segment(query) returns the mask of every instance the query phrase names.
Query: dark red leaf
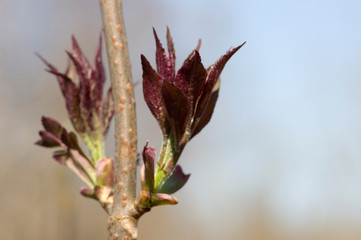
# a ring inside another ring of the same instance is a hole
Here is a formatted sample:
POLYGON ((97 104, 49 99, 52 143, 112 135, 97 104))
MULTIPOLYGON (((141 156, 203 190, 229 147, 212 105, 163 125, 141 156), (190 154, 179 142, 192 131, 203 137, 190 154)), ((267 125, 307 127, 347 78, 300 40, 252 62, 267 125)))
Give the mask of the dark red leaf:
POLYGON ((52 65, 41 56, 42 55, 37 54, 37 56, 49 67, 48 71, 56 76, 63 95, 65 99, 66 103, 66 107, 74 127, 78 132, 84 132, 84 127, 82 123, 81 122, 79 104, 79 90, 78 88, 72 80, 66 75, 61 73, 52 65))
POLYGON ((52 71, 48 71, 56 76, 62 78, 62 92, 65 99, 67 112, 74 127, 79 133, 84 133, 85 129, 81 116, 80 109, 79 104, 80 106, 79 90, 78 88, 72 80, 65 75, 61 73, 52 71))
POLYGON ((192 127, 192 131, 191 138, 198 134, 209 122, 212 116, 216 102, 218 98, 219 92, 219 87, 217 90, 213 91, 207 104, 202 114, 199 118, 194 118, 194 122, 192 127))
POLYGON ((94 63, 94 68, 92 72, 92 76, 91 80, 95 82, 94 83, 91 90, 92 90, 92 100, 96 102, 95 103, 97 111, 97 115, 101 117, 102 111, 102 102, 103 90, 105 79, 105 74, 103 65, 102 60, 102 35, 103 31, 102 30, 99 37, 99 41, 98 46, 96 52, 94 63))
POLYGON ((162 97, 164 101, 167 112, 168 119, 171 125, 172 131, 175 135, 176 144, 179 145, 186 131, 187 125, 189 123, 191 115, 190 114, 190 104, 188 98, 173 84, 169 82, 165 81, 162 87, 162 97))
POLYGON ((165 107, 162 99, 161 92, 163 81, 161 77, 151 66, 147 59, 141 54, 141 59, 143 71, 143 90, 144 98, 149 108, 153 115, 157 120, 164 134, 167 131, 165 115, 165 107))
POLYGON ((104 137, 107 133, 114 113, 114 106, 112 94, 112 90, 113 89, 109 88, 106 95, 105 99, 103 103, 103 115, 102 120, 103 118, 103 133, 104 137))
POLYGON ((199 52, 201 47, 201 43, 202 43, 201 39, 199 39, 196 47, 195 50, 199 52))
MULTIPOLYGON (((171 36, 169 28, 167 26, 167 40, 168 52, 169 58, 168 56, 169 64, 169 68, 172 76, 174 76, 175 72, 175 61, 176 59, 174 45, 173 40, 171 36)), ((172 80, 171 78, 170 80, 172 80)))
POLYGON ((51 64, 44 58, 39 54, 37 52, 36 54, 49 69, 47 71, 51 72, 51 73, 55 74, 58 81, 60 87, 64 95, 64 80, 62 76, 56 74, 56 73, 60 73, 59 72, 56 67, 51 64))
POLYGON ((207 73, 206 69, 202 65, 200 56, 198 51, 194 51, 191 57, 184 62, 182 67, 178 71, 176 77, 175 85, 179 88, 188 99, 190 106, 192 114, 195 108, 195 106, 202 93, 207 77, 207 73))
POLYGON ((72 54, 74 57, 80 64, 83 67, 84 71, 84 75, 88 74, 86 71, 89 69, 91 69, 90 63, 89 62, 85 56, 82 52, 77 41, 74 36, 71 37, 72 43, 72 54))
POLYGON ((224 67, 227 62, 233 55, 235 53, 246 43, 244 41, 244 43, 237 47, 229 51, 224 55, 214 64, 208 69, 208 75, 201 98, 199 100, 195 116, 195 118, 200 118, 207 105, 214 87, 224 67))
POLYGON ((171 46, 168 46, 170 53, 171 57, 168 57, 163 47, 162 46, 154 28, 153 29, 153 33, 155 38, 156 44, 156 59, 157 71, 158 73, 162 78, 172 82, 175 76, 175 57, 173 54, 174 51, 172 39, 171 39, 169 31, 168 32, 167 36, 169 45, 171 46))
POLYGON ((92 98, 91 93, 92 84, 95 84, 91 80, 89 74, 91 74, 91 68, 88 68, 86 64, 84 64, 83 56, 78 57, 73 53, 68 53, 68 55, 75 67, 79 81, 79 87, 80 107, 80 111, 82 119, 86 124, 87 129, 88 127, 88 132, 93 132, 94 128, 92 117, 93 112, 92 111, 95 105, 95 103, 92 98))

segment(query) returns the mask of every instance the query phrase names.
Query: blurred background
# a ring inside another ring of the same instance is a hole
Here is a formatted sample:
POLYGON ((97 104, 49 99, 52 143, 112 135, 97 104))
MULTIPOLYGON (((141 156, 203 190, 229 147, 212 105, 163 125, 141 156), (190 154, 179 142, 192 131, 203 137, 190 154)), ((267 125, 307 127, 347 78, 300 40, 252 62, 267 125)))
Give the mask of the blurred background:
MULTIPOLYGON (((151 27, 155 26, 161 39, 165 43, 166 26, 169 26, 175 43, 178 67, 194 48, 199 38, 204 42, 200 50, 204 65, 209 66, 229 49, 247 41, 246 45, 230 60, 223 72, 220 96, 211 123, 187 147, 180 161, 185 171, 192 174, 188 183, 177 195, 179 205, 155 208, 140 220, 140 239, 175 240, 193 239, 268 240, 360 240, 361 234, 361 2, 356 0, 306 0, 302 1, 230 0, 217 1, 213 0, 137 0, 123 0, 134 81, 141 81, 140 53, 144 54, 154 66, 155 46, 151 27)), ((70 36, 74 33, 88 58, 93 59, 101 24, 98 0, 0 0, 0 190, 0 239, 55 239, 97 240, 106 238, 107 216, 96 202, 80 197, 79 190, 84 185, 68 170, 51 159, 52 151, 34 146, 41 128, 40 119, 42 115, 53 117, 71 128, 60 91, 54 77, 44 71, 45 66, 33 53, 38 52, 60 69, 65 69, 67 60, 65 50, 71 49, 70 36)), ((157 124, 147 108, 142 96, 141 85, 137 85, 136 90, 140 150, 148 138, 151 145, 159 149, 161 137, 157 124)), ((107 140, 107 153, 111 156, 114 150, 112 129, 107 140)))

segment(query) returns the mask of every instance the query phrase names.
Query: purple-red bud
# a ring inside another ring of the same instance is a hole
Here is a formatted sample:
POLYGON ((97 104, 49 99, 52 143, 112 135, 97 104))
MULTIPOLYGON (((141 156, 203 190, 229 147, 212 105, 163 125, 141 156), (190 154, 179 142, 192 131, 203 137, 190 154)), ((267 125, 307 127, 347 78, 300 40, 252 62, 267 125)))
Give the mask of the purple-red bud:
POLYGON ((113 184, 114 164, 112 159, 110 158, 102 158, 104 159, 100 159, 97 163, 96 170, 96 177, 97 185, 106 186, 112 188, 113 184))
POLYGON ((180 148, 185 145, 187 141, 198 133, 210 120, 217 99, 219 87, 219 77, 225 65, 232 55, 240 49, 245 43, 229 51, 214 64, 206 70, 201 62, 201 58, 198 51, 199 47, 191 53, 177 72, 175 70, 175 56, 174 45, 168 28, 167 33, 168 55, 164 49, 154 29, 153 29, 156 45, 156 60, 157 70, 153 69, 147 59, 141 54, 141 60, 143 68, 143 92, 145 100, 150 110, 158 122, 164 135, 168 137, 172 136, 175 141, 175 148, 180 148))
POLYGON ((108 90, 105 100, 103 100, 103 91, 105 79, 104 68, 102 62, 102 53, 101 49, 102 43, 102 32, 99 38, 99 43, 96 52, 93 68, 88 60, 80 49, 79 45, 74 37, 72 37, 72 52, 67 52, 69 59, 69 63, 67 69, 64 74, 60 72, 52 65, 42 57, 38 55, 41 60, 47 65, 48 71, 56 76, 62 93, 64 97, 69 117, 75 129, 81 136, 86 133, 96 138, 99 125, 101 125, 103 136, 107 133, 113 114, 113 100, 111 96, 111 89, 108 90))
POLYGON ((148 190, 152 193, 154 186, 154 161, 156 152, 155 149, 156 148, 148 147, 148 142, 147 142, 143 149, 143 160, 144 164, 142 167, 141 171, 141 175, 142 189, 144 189, 148 190))

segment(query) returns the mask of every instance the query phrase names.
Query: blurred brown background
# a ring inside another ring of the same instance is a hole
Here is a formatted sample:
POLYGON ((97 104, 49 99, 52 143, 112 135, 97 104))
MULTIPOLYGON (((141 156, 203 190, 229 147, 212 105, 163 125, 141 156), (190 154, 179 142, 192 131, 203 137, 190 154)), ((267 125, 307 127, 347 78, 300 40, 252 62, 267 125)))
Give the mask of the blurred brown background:
MULTIPOLYGON (((181 161, 184 171, 192 173, 189 183, 176 195, 180 202, 177 206, 156 208, 142 218, 139 225, 141 239, 164 239, 296 240, 361 240, 361 32, 360 1, 272 1, 202 0, 196 1, 124 0, 125 13, 134 81, 141 81, 140 53, 145 54, 154 63, 155 48, 151 27, 155 27, 164 43, 166 26, 170 27, 174 40, 179 66, 201 37, 203 41, 201 55, 206 66, 211 64, 231 47, 247 40, 247 44, 231 60, 223 72, 221 94, 211 123, 187 147, 181 161)), ((61 69, 65 69, 66 61, 65 49, 70 49, 70 36, 74 33, 88 58, 93 58, 98 34, 101 27, 98 2, 87 0, 0 0, 0 239, 68 239, 87 240, 106 239, 107 216, 96 202, 82 198, 78 191, 83 185, 71 172, 51 160, 51 151, 34 146, 42 115, 53 117, 70 127, 61 95, 54 77, 44 71, 44 66, 33 52, 38 52, 61 69)), ((136 89, 139 132, 139 150, 148 138, 151 145, 160 148, 160 134, 156 123, 144 103, 140 84, 136 89)), ((113 153, 113 131, 108 136, 107 154, 113 153)))

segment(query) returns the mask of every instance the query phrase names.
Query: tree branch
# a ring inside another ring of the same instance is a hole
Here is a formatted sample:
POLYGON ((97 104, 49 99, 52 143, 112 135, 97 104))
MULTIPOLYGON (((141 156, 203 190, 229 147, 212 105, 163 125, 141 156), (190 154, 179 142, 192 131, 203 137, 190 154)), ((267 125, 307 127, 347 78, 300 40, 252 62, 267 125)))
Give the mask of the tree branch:
POLYGON ((115 110, 115 147, 114 192, 114 200, 109 219, 109 240, 116 240, 137 239, 137 221, 138 217, 134 216, 134 203, 136 195, 136 180, 137 136, 136 123, 135 102, 129 57, 123 17, 122 12, 122 0, 100 0, 101 11, 105 35, 105 39, 108 57, 112 90, 115 110))

